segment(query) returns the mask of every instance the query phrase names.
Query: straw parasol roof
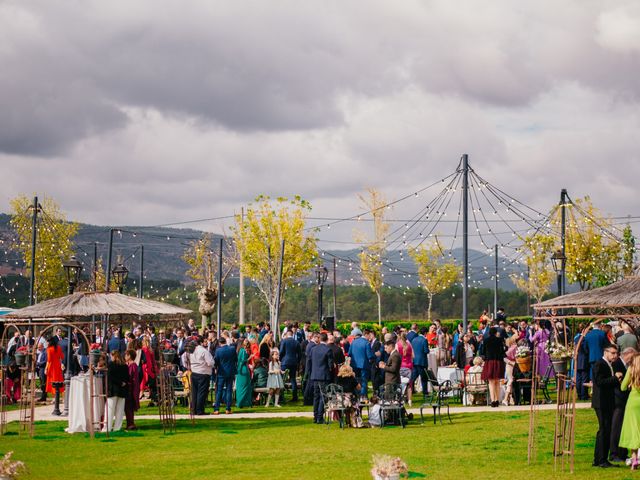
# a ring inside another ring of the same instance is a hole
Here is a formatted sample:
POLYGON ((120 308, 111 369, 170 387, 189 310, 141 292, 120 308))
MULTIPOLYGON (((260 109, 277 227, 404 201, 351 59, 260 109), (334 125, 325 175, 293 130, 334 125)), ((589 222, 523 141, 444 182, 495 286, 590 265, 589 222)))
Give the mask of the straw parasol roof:
POLYGON ((45 301, 38 304, 20 309, 2 317, 4 319, 41 319, 79 317, 86 317, 94 315, 133 315, 137 316, 154 315, 167 315, 171 316, 188 315, 192 311, 156 301, 129 296, 114 292, 77 292, 66 296, 45 301))
POLYGON ((625 308, 640 307, 640 276, 633 275, 610 285, 594 289, 565 295, 547 300, 532 306, 537 309, 554 308, 625 308))

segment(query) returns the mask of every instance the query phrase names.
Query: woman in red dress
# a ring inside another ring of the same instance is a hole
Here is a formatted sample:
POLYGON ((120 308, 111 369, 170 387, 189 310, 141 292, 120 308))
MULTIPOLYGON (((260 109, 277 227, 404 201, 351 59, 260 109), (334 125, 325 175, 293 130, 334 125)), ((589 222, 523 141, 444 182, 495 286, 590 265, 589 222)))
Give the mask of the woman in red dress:
MULTIPOLYGON (((58 337, 54 335, 49 340, 49 345, 47 349, 47 363, 45 368, 46 382, 46 391, 49 393, 55 393, 55 390, 52 384, 55 382, 63 382, 64 380, 62 370, 63 360, 64 356, 61 348, 58 344, 58 337)), ((60 387, 60 392, 64 391, 64 387, 60 387)))
POLYGON ((142 341, 142 352, 144 359, 142 364, 143 376, 143 380, 140 386, 140 392, 143 392, 148 386, 151 403, 148 406, 153 406, 156 399, 156 383, 157 367, 154 353, 150 345, 149 339, 146 336, 142 341))

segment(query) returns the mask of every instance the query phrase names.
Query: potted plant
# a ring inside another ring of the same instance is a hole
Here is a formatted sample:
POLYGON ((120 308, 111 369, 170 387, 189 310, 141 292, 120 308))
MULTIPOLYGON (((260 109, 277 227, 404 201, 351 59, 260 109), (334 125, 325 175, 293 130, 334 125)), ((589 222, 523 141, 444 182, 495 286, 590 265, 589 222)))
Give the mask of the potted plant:
POLYGON ((525 345, 517 347, 516 354, 516 362, 519 368, 522 373, 526 373, 530 371, 532 362, 532 352, 529 346, 525 345))
POLYGON ((372 459, 372 468, 371 472, 372 476, 375 480, 396 480, 400 478, 400 476, 408 473, 408 465, 399 457, 395 457, 388 455, 374 455, 372 459))
POLYGON ((164 341, 161 346, 163 357, 164 357, 164 361, 168 363, 172 363, 175 357, 176 351, 173 346, 169 341, 164 341))
POLYGON ((561 374, 565 375, 568 370, 568 363, 572 356, 572 352, 566 347, 564 345, 553 342, 548 342, 545 350, 549 355, 555 371, 557 374, 561 374))
POLYGON ((13 453, 12 451, 6 453, 2 459, 0 459, 0 479, 14 479, 23 472, 26 468, 25 464, 20 461, 14 461, 10 459, 13 453))
POLYGON ((16 365, 20 366, 25 366, 27 363, 27 358, 29 354, 28 347, 26 346, 21 346, 16 350, 15 357, 16 365))
POLYGON ((96 366, 102 354, 101 345, 98 343, 92 343, 90 346, 89 357, 90 355, 90 363, 92 366, 96 366))

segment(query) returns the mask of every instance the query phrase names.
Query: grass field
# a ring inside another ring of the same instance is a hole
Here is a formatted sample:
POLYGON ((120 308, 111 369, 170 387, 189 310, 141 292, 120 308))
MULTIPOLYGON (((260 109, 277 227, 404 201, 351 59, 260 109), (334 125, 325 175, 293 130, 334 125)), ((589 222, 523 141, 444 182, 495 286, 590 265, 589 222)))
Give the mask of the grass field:
POLYGON ((399 455, 408 463, 411 478, 451 479, 552 478, 622 479, 631 477, 627 467, 603 470, 590 467, 596 427, 594 412, 579 410, 576 440, 576 471, 574 476, 554 472, 553 458, 550 452, 553 434, 554 412, 541 412, 539 417, 537 462, 527 466, 528 414, 508 412, 472 413, 453 416, 453 424, 436 425, 413 422, 404 430, 399 427, 386 427, 382 429, 341 429, 335 424, 324 426, 313 425, 310 419, 293 418, 252 420, 227 418, 216 420, 199 420, 194 427, 187 421, 181 421, 175 434, 164 434, 156 421, 141 421, 137 432, 117 432, 109 440, 100 433, 93 441, 83 434, 69 435, 64 432, 65 422, 37 422, 35 438, 13 433, 0 438, 0 452, 14 451, 14 457, 27 463, 30 472, 23 477, 32 479, 138 478, 138 473, 149 479, 218 478, 243 479, 369 479, 370 457, 375 453, 399 455))

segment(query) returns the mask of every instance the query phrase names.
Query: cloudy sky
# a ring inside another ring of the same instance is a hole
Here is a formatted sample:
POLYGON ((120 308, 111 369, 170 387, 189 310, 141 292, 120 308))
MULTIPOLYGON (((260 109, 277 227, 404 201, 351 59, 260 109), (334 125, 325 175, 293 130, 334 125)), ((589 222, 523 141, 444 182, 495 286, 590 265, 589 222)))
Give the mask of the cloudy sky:
MULTIPOLYGON (((120 1, 1 1, 0 8, 0 163, 2 174, 1 211, 8 211, 8 200, 19 193, 53 196, 72 219, 103 225, 154 225, 233 214, 258 194, 301 195, 312 202, 314 216, 327 217, 347 216, 359 212, 358 193, 368 186, 379 187, 392 201, 453 173, 462 153, 468 153, 472 167, 487 180, 543 212, 558 200, 560 188, 566 187, 573 198, 589 194, 602 210, 616 216, 640 215, 638 200, 640 103, 640 6, 637 1, 388 1, 120 1)), ((419 208, 419 200, 397 206, 393 216, 408 216, 419 208)), ((351 240, 351 225, 323 235, 334 240, 351 240)), ((219 230, 219 221, 189 226, 219 230)))

